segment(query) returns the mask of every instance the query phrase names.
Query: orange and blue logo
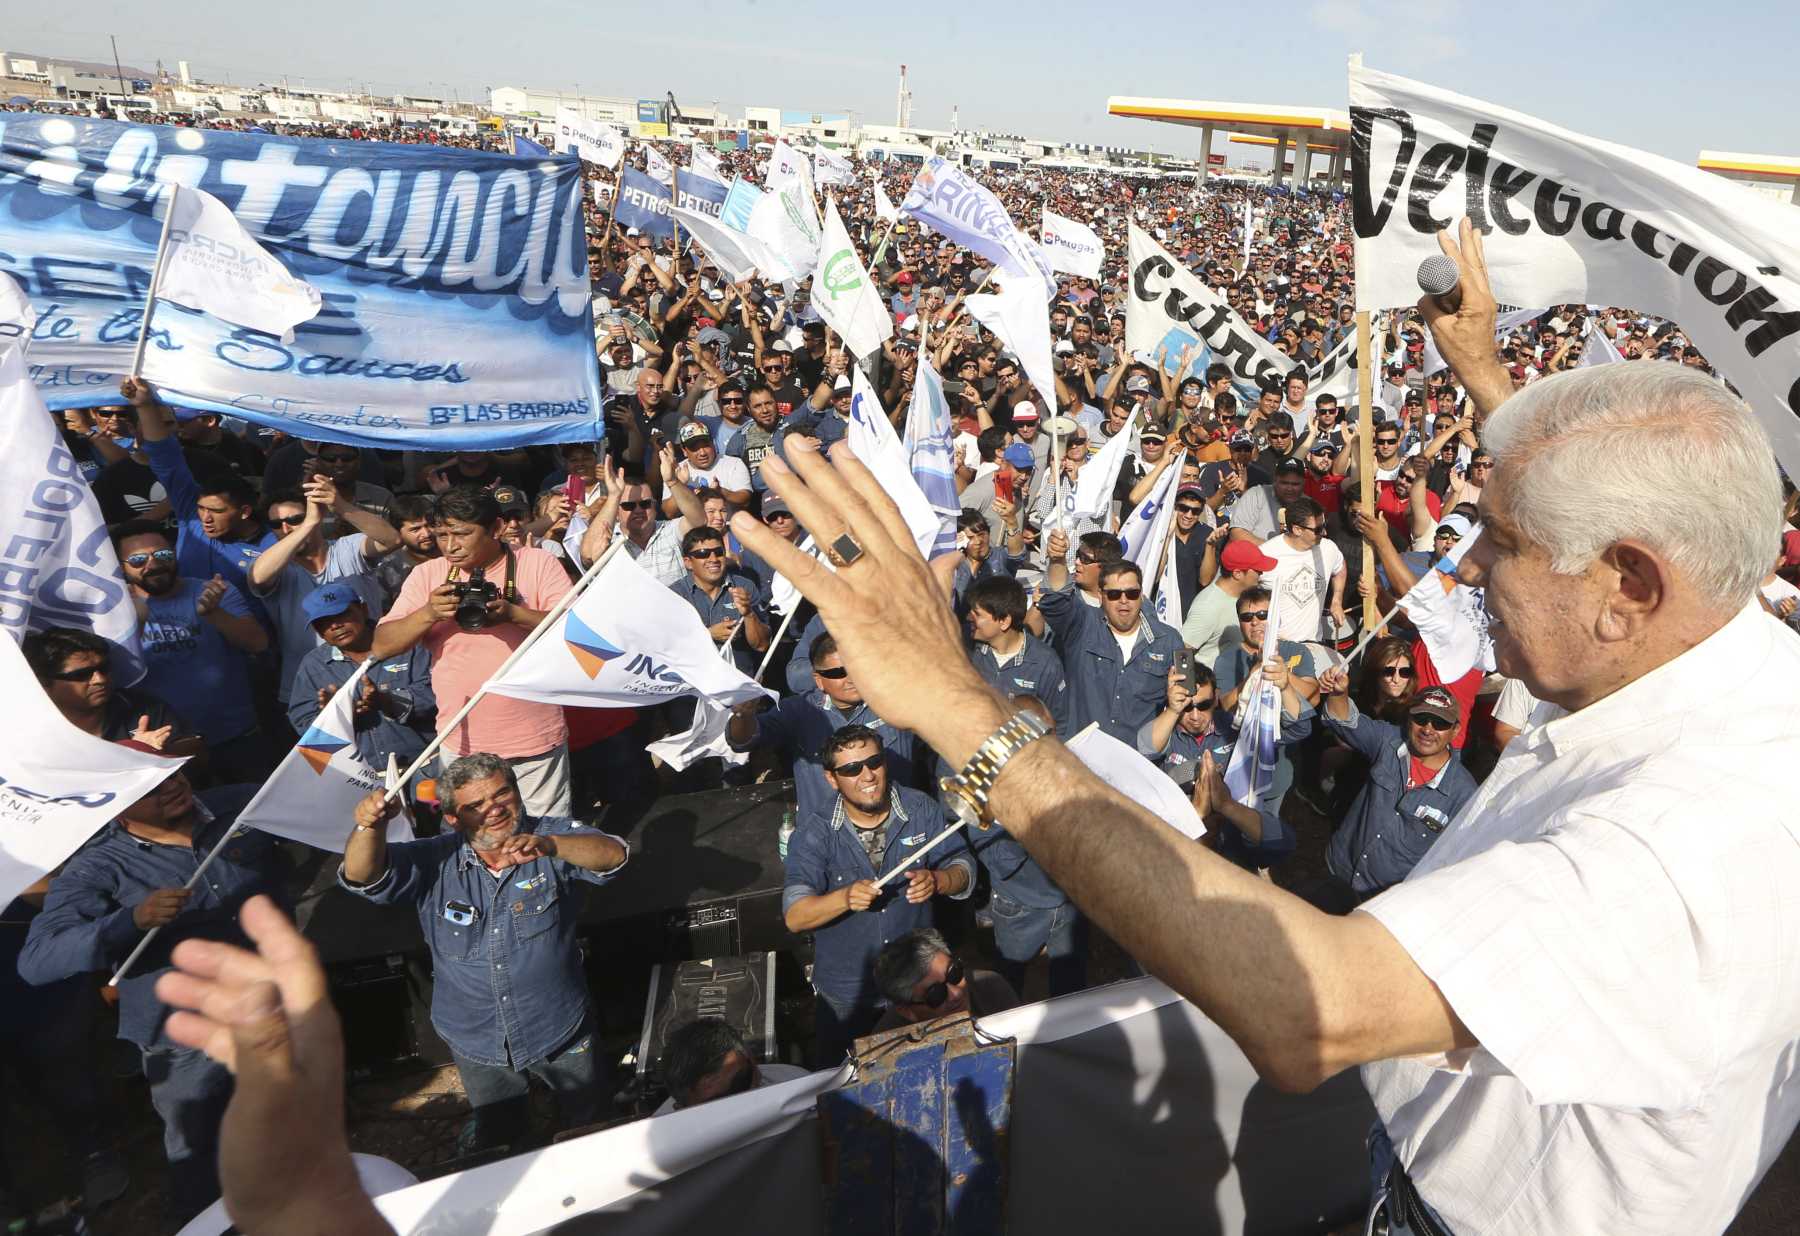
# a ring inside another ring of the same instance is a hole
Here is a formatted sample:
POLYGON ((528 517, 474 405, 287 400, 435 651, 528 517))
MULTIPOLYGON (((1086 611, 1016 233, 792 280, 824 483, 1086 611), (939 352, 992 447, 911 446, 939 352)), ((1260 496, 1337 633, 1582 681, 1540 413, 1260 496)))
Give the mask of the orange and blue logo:
POLYGON ((336 753, 351 744, 348 740, 315 726, 311 727, 300 737, 296 749, 316 774, 321 776, 336 753))
POLYGON ((609 661, 624 654, 624 650, 615 646, 592 629, 571 611, 566 617, 564 642, 580 668, 591 679, 595 678, 609 661))

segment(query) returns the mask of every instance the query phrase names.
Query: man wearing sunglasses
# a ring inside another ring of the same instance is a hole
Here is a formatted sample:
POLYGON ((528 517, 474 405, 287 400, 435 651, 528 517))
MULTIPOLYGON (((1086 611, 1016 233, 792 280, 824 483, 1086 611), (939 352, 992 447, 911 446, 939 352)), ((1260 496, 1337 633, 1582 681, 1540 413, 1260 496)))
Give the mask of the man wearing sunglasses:
POLYGON ((204 756, 204 742, 166 702, 146 689, 134 691, 114 684, 111 664, 112 646, 103 638, 81 628, 52 627, 25 635, 20 649, 39 683, 63 717, 85 733, 108 741, 157 739, 165 755, 204 756))
POLYGON ((682 538, 682 556, 688 575, 671 586, 671 590, 692 604, 716 645, 731 641, 733 663, 746 674, 754 674, 771 635, 758 585, 748 576, 729 570, 724 534, 709 525, 690 529, 682 538))
POLYGON ((1050 563, 1039 607, 1045 621, 1058 631, 1068 679, 1072 733, 1094 723, 1120 742, 1133 743, 1139 727, 1153 717, 1164 697, 1167 676, 1184 652, 1179 632, 1143 612, 1143 589, 1139 565, 1123 559, 1104 562, 1096 568, 1100 606, 1086 606, 1078 600, 1056 531, 1050 538, 1050 563))
POLYGON ((873 966, 883 946, 915 929, 932 926, 932 898, 966 899, 974 888, 974 864, 960 831, 936 843, 900 877, 878 889, 876 881, 916 856, 945 829, 945 817, 936 800, 923 792, 891 784, 884 735, 863 725, 847 725, 830 734, 816 754, 826 793, 802 806, 786 857, 783 896, 784 921, 789 930, 814 936, 815 1065, 835 1066, 854 1038, 869 1032, 881 1014, 873 966))
POLYGON ((1020 1000, 1013 986, 997 972, 974 969, 953 954, 943 936, 934 928, 921 928, 885 945, 875 960, 874 979, 888 1010, 874 1028, 878 1032, 956 1015, 988 1016, 1016 1007, 1020 1000))
POLYGON ((1453 754, 1450 741, 1463 716, 1457 698, 1442 686, 1422 689, 1413 697, 1403 726, 1376 720, 1361 713, 1349 694, 1348 672, 1333 667, 1319 674, 1325 724, 1370 763, 1369 779, 1333 835, 1327 854, 1327 865, 1345 899, 1336 909, 1346 910, 1404 879, 1478 788, 1473 777, 1453 754))
POLYGON ((700 1017, 673 1030, 667 1037, 661 1070, 670 1095, 652 1114, 659 1115, 804 1077, 807 1070, 793 1064, 759 1062, 740 1034, 720 1017, 700 1017))
POLYGON ((219 575, 207 580, 181 577, 174 552, 161 526, 136 520, 115 528, 112 535, 123 573, 141 610, 140 635, 146 673, 136 687, 162 700, 197 729, 209 748, 210 773, 224 783, 261 780, 281 756, 259 725, 254 699, 252 658, 269 648, 270 634, 255 617, 248 599, 219 575))

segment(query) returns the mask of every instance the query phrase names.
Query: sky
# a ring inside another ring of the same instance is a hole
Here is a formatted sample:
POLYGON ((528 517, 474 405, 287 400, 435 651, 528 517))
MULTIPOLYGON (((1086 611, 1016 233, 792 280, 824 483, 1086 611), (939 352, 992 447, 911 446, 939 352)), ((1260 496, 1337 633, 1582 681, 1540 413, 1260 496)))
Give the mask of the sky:
POLYGON ((204 0, 46 5, 40 0, 0 0, 0 47, 74 58, 110 60, 109 33, 127 64, 189 60, 197 77, 247 84, 281 79, 321 88, 430 93, 485 101, 488 87, 514 85, 720 106, 735 116, 747 105, 851 114, 863 123, 893 124, 899 64, 908 64, 915 126, 948 129, 954 104, 965 129, 1198 155, 1199 130, 1108 116, 1107 98, 1116 95, 1346 108, 1346 56, 1361 50, 1367 64, 1530 114, 1574 130, 1691 162, 1701 148, 1800 156, 1800 86, 1791 65, 1800 37, 1800 5, 1791 0, 1639 1, 1636 5, 1445 0, 1296 0, 1291 5, 1047 0, 1032 4, 829 5, 809 0, 689 0, 685 3, 624 4, 617 0, 313 0, 287 5, 204 0))

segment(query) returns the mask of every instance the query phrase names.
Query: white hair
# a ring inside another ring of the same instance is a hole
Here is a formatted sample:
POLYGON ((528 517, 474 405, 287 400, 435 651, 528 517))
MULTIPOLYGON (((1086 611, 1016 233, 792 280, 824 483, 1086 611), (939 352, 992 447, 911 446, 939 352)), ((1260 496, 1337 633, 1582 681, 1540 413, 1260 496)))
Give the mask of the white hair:
POLYGON ((510 788, 516 791, 518 787, 516 774, 510 765, 502 758, 490 753, 477 752, 460 757, 451 763, 437 779, 437 788, 443 810, 448 813, 454 813, 457 791, 467 784, 497 776, 505 777, 510 788))
POLYGON ((1782 489, 1769 440, 1747 405, 1711 377, 1687 366, 1645 361, 1579 368, 1543 378, 1513 395, 1486 424, 1481 440, 1496 458, 1496 477, 1505 487, 1509 517, 1527 539, 1545 548, 1558 574, 1580 574, 1614 543, 1635 538, 1662 555, 1701 595, 1722 610, 1733 611, 1748 603, 1768 571, 1782 532, 1782 489))

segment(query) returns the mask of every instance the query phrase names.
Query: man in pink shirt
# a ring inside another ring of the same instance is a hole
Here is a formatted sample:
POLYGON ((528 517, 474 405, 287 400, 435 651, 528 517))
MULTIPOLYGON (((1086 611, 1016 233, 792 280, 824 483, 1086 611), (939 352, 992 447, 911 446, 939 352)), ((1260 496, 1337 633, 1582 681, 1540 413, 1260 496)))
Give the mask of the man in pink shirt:
MULTIPOLYGON (((572 586, 557 558, 536 547, 508 547, 498 537, 500 518, 493 494, 474 486, 457 486, 439 497, 437 540, 443 556, 420 563, 408 574, 395 601, 376 629, 372 654, 379 660, 404 651, 423 640, 431 656, 432 688, 439 702, 439 726, 446 725, 572 586)), ((488 694, 444 739, 442 761, 482 751, 504 758, 515 772, 522 798, 533 816, 570 815, 569 759, 566 728, 561 707, 488 694)))

